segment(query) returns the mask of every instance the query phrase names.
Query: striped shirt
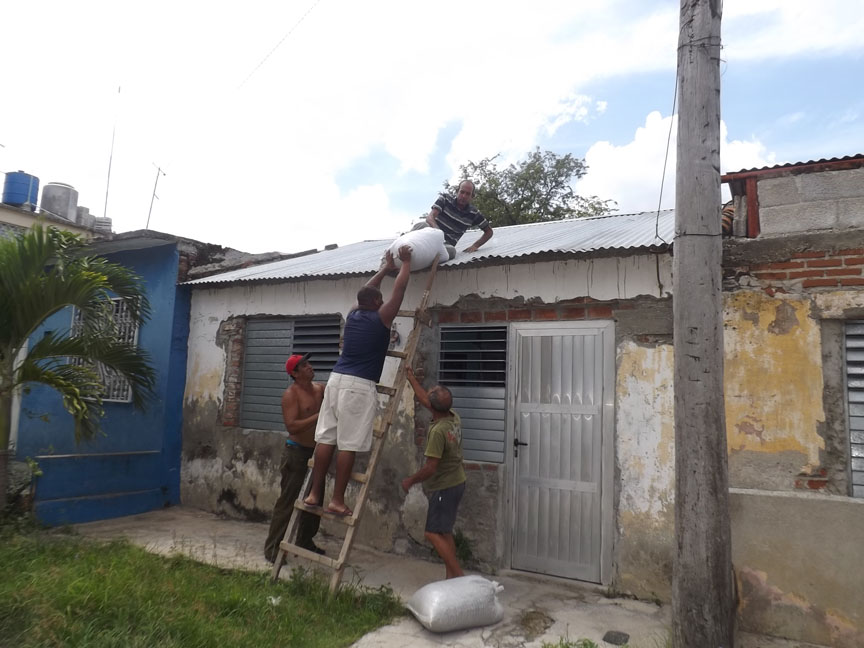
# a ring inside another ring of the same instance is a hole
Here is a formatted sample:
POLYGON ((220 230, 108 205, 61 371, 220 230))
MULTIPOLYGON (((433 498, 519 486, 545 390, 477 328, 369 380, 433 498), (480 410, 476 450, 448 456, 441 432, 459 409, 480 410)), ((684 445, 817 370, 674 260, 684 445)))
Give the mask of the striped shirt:
POLYGON ((443 231, 446 243, 455 246, 466 230, 473 226, 484 230, 491 226, 482 214, 470 204, 464 209, 459 207, 454 197, 441 193, 431 208, 439 211, 434 218, 439 229, 443 231))

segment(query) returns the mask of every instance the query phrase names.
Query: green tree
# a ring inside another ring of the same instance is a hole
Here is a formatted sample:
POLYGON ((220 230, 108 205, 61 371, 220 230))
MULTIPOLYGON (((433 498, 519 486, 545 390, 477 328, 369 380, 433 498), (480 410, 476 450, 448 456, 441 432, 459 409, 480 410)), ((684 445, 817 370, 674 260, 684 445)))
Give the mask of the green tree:
POLYGON ((99 432, 103 389, 96 363, 116 372, 129 382, 134 405, 141 409, 152 392, 156 378, 148 354, 133 344, 119 341, 113 317, 112 297, 124 302, 131 318, 141 324, 149 315, 149 306, 139 277, 129 270, 100 257, 88 256, 85 242, 78 236, 52 227, 44 228, 38 225, 20 236, 0 240, 0 510, 5 509, 8 480, 8 447, 11 431, 12 395, 16 387, 39 383, 52 387, 62 396, 64 407, 73 416, 75 441, 92 438, 99 432), (81 330, 73 337, 66 333, 48 332, 22 354, 31 335, 46 318, 71 305, 80 311, 81 330))
MULTIPOLYGON (((549 151, 541 152, 538 147, 524 159, 500 170, 496 163, 497 155, 482 160, 476 163, 471 161, 460 167, 460 181, 470 180, 475 183, 477 191, 472 203, 489 221, 493 227, 603 215, 615 208, 615 201, 603 200, 595 196, 585 197, 575 194, 571 183, 585 175, 588 169, 583 160, 573 157, 570 153, 561 156, 549 151)), ((455 196, 458 186, 444 182, 445 190, 455 196)))

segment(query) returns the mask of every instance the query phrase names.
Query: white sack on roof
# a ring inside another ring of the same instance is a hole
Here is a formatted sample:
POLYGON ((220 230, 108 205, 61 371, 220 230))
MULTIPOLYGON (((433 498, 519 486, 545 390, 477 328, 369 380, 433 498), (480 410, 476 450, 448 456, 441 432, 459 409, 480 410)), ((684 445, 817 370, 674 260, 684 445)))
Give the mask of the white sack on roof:
POLYGON ((448 260, 449 256, 444 243, 444 234, 442 230, 431 228, 425 228, 410 231, 397 238, 388 248, 394 258, 397 268, 402 266, 398 256, 398 249, 405 245, 409 246, 412 250, 411 267, 412 271, 426 268, 432 265, 436 257, 442 262, 448 260))

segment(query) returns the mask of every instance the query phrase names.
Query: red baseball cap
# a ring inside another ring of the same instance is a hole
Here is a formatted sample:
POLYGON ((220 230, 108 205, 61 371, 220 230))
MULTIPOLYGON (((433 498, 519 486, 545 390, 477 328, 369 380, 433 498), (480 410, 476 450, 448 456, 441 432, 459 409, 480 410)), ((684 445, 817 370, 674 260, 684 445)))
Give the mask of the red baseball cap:
POLYGON ((289 375, 293 373, 296 368, 301 362, 306 361, 311 357, 312 353, 308 353, 304 354, 294 354, 290 356, 285 365, 286 370, 289 375))

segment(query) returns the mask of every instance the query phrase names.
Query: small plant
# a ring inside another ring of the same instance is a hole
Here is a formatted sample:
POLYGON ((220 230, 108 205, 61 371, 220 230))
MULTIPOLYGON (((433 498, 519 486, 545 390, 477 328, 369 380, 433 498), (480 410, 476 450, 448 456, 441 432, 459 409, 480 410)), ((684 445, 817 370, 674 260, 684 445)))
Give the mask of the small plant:
POLYGON ((44 474, 39 465, 37 461, 28 456, 25 459, 25 460, 31 472, 31 477, 36 478, 40 477, 44 474))
POLYGON ((454 530, 454 540, 456 547, 456 551, 457 557, 461 565, 466 566, 474 564, 475 560, 472 547, 472 541, 460 530, 454 530))
MULTIPOLYGON (((464 568, 472 568, 476 566, 475 560, 472 547, 472 541, 464 534, 459 530, 454 530, 453 534, 457 558, 460 564, 464 568)), ((439 556, 433 546, 430 550, 430 555, 434 557, 439 556)))
POLYGON ((542 648, 599 648, 598 644, 591 640, 586 638, 576 640, 572 640, 568 638, 560 637, 557 643, 551 643, 545 642, 542 644, 542 648))

